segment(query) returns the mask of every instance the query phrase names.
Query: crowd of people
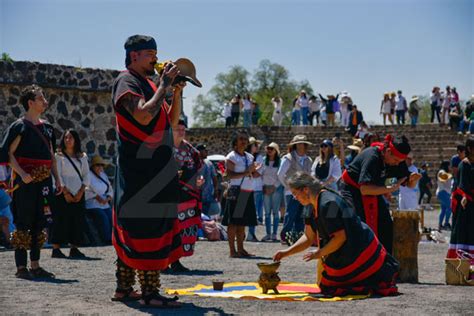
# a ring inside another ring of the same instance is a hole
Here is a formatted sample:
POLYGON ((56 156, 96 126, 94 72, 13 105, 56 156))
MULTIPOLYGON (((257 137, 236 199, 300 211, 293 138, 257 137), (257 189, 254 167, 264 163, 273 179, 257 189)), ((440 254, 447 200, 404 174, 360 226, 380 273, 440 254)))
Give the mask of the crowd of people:
MULTIPOLYGON (((281 126, 284 118, 288 115, 291 119, 291 126, 309 125, 318 126, 342 126, 354 136, 359 129, 367 128, 368 124, 364 121, 363 114, 353 101, 350 93, 344 91, 336 95, 308 95, 305 90, 301 90, 300 94, 293 99, 291 113, 285 113, 283 106, 283 99, 276 95, 271 101, 273 108, 272 121, 275 126, 281 126)), ((463 106, 455 87, 447 86, 445 91, 441 91, 439 87, 433 87, 429 100, 431 111, 431 124, 437 119, 440 125, 448 125, 450 129, 454 130, 461 134, 474 132, 474 117, 473 110, 474 94, 463 106)), ((383 125, 405 125, 409 119, 409 125, 415 127, 418 123, 422 106, 419 102, 419 97, 415 95, 408 100, 404 96, 402 90, 395 92, 385 92, 381 101, 380 109, 383 125)), ((259 105, 247 93, 243 99, 238 94, 229 102, 224 105, 223 115, 225 119, 225 127, 238 127, 240 114, 243 113, 243 127, 258 126, 262 113, 259 105)))
MULTIPOLYGON (((64 130, 57 147, 53 126, 40 118, 49 106, 42 89, 36 85, 25 86, 19 99, 26 113, 8 127, 0 146, 0 174, 3 186, 0 192, 0 214, 4 244, 13 249, 17 277, 22 279, 55 278, 54 274, 39 266, 41 249, 47 241, 52 245, 52 258, 83 259, 88 256, 79 249, 86 239, 95 239, 89 228, 94 226, 102 243, 113 245, 117 256, 115 277, 117 286, 111 300, 124 302, 140 300, 141 305, 160 308, 181 307, 177 299, 160 295, 160 274, 190 271, 179 259, 193 255, 196 242, 214 218, 227 228, 223 237, 228 240, 229 258, 245 258, 254 256, 245 249, 245 242, 257 242, 256 225, 266 225, 262 242, 280 242, 291 247, 274 253, 275 262, 317 244, 317 249, 304 254, 305 261, 318 260, 319 270, 318 281, 324 294, 339 295, 358 293, 396 294, 397 261, 391 256, 393 223, 389 212, 389 204, 394 194, 398 195, 399 208, 405 210, 416 209, 426 193, 429 201, 432 182, 428 175, 428 165, 424 164, 420 171, 415 165, 407 137, 379 136, 364 129, 362 115, 346 94, 325 97, 318 95, 325 112, 317 114, 311 104, 318 100, 301 91, 295 102, 294 122, 308 124, 325 120, 329 126, 335 125, 335 113, 340 111, 342 121, 354 137, 353 143, 346 147, 339 134, 316 145, 305 135, 294 135, 285 152, 274 141, 262 148, 263 141, 251 136, 245 129, 235 131, 230 145, 232 149, 221 161, 209 159, 206 144, 192 145, 186 138, 187 123, 181 119, 181 93, 187 83, 175 79, 183 76, 173 62, 165 66, 156 86, 149 78, 157 61, 155 40, 149 36, 133 35, 125 43, 127 70, 119 74, 113 85, 112 98, 117 121, 118 154, 113 185, 103 170, 108 165, 99 155, 90 159, 82 149, 78 133, 73 129, 64 130), (319 146, 318 156, 309 157, 309 148, 319 146), (142 293, 133 289, 137 277, 142 293), (70 250, 68 256, 60 249, 67 245, 70 250)), ((474 139, 469 138, 450 162, 443 162, 437 175, 437 196, 441 202, 440 229, 452 229, 448 258, 457 257, 460 250, 474 253, 473 225, 474 159, 474 139), (455 213, 450 223, 451 209, 455 213)), ((242 108, 245 126, 253 124, 257 106, 247 94, 243 100, 237 95, 230 104, 229 124, 236 124, 242 108)), ((281 98, 274 98, 275 109, 281 109, 281 98)))
MULTIPOLYGON (((335 96, 330 94, 325 98, 321 94, 308 96, 306 90, 301 90, 299 94, 292 100, 291 121, 292 126, 306 125, 336 126, 336 117, 338 121, 338 124, 345 127, 349 130, 356 128, 363 122, 362 112, 357 109, 357 105, 353 103, 352 99, 349 93, 345 91, 335 96)), ((243 117, 243 127, 258 126, 262 112, 258 103, 247 93, 243 99, 239 93, 228 102, 224 104, 223 115, 225 119, 225 127, 237 126, 239 123, 239 118, 242 113, 243 117)), ((271 99, 273 108, 272 121, 275 126, 281 126, 285 117, 287 116, 283 108, 283 100, 280 96, 276 96, 271 99)))

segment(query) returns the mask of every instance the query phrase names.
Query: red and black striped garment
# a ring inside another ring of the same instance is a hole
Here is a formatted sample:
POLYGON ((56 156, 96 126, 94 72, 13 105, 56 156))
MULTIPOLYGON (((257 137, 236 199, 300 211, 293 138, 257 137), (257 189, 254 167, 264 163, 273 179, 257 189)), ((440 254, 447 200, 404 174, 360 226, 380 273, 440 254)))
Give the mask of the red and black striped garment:
POLYGON ((359 218, 355 213, 353 207, 339 195, 331 191, 322 191, 318 196, 317 212, 310 212, 305 224, 310 226, 320 237, 320 247, 324 247, 330 240, 335 232, 345 230, 346 241, 338 250, 330 254, 323 259, 323 265, 324 269, 320 285, 323 294, 334 296, 353 294, 362 294, 393 295, 398 293, 395 281, 398 273, 398 262, 388 253, 372 231, 365 223, 361 222, 359 218))
POLYGON ((474 257, 474 165, 467 160, 463 160, 459 165, 459 183, 458 188, 452 193, 452 209, 453 213, 452 228, 447 258, 470 258, 474 257), (461 205, 461 201, 464 196, 467 200, 466 208, 461 205))
POLYGON ((370 227, 389 253, 392 253, 393 235, 393 224, 386 201, 382 195, 376 196, 362 195, 360 189, 361 184, 370 184, 380 186, 386 186, 386 179, 393 179, 408 178, 410 173, 404 161, 397 166, 389 166, 384 164, 380 149, 377 147, 370 147, 365 149, 355 157, 353 161, 343 173, 340 185, 340 190, 341 194, 354 208, 359 218, 370 227))
POLYGON ((141 270, 163 270, 183 255, 179 225, 177 217, 178 201, 178 178, 177 167, 173 154, 173 139, 168 110, 168 106, 164 101, 159 111, 149 124, 145 126, 137 122, 120 101, 124 96, 133 95, 148 101, 155 93, 156 87, 152 81, 131 71, 124 71, 119 74, 113 85, 112 98, 117 122, 118 144, 118 155, 115 186, 115 195, 113 218, 113 243, 119 258, 130 267, 141 270))
POLYGON ((180 225, 183 250, 185 256, 193 256, 195 244, 198 238, 198 230, 201 226, 201 213, 202 207, 200 190, 196 185, 197 178, 200 174, 203 165, 198 151, 188 142, 184 139, 179 146, 175 148, 175 159, 181 172, 179 180, 180 187, 179 194, 178 217, 180 225))

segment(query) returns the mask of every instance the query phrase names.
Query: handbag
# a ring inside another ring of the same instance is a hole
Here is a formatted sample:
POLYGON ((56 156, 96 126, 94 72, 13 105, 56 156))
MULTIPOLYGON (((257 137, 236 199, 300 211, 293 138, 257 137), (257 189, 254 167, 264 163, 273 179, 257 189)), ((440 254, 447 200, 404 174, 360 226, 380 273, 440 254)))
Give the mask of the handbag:
MULTIPOLYGON (((245 178, 245 176, 243 176, 241 181, 239 185, 233 185, 228 188, 227 193, 227 198, 226 196, 227 201, 236 201, 240 193, 241 187, 243 182, 245 178)), ((248 162, 246 154, 245 155, 245 170, 247 169, 248 163, 248 162)))

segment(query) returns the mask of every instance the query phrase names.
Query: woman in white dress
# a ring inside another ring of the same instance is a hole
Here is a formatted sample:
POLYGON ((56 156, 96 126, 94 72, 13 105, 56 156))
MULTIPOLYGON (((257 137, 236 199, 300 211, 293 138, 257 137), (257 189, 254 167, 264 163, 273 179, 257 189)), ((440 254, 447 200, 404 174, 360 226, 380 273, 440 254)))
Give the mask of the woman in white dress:
POLYGON ((393 125, 393 118, 391 110, 392 108, 392 103, 390 99, 390 94, 388 93, 384 93, 383 99, 381 103, 380 114, 383 115, 383 124, 385 127, 387 117, 391 124, 393 125))

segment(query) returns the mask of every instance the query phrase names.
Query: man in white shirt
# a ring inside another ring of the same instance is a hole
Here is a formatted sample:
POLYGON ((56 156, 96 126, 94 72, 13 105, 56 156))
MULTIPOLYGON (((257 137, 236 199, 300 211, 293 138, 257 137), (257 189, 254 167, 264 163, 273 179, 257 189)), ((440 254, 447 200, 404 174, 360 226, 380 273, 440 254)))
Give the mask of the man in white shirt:
POLYGON ((396 113, 397 125, 404 125, 405 123, 405 114, 408 108, 407 106, 407 102, 404 96, 402 96, 402 91, 398 89, 397 96, 395 109, 396 113))

